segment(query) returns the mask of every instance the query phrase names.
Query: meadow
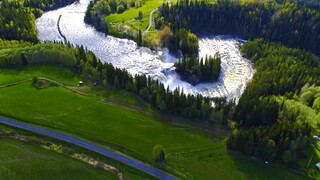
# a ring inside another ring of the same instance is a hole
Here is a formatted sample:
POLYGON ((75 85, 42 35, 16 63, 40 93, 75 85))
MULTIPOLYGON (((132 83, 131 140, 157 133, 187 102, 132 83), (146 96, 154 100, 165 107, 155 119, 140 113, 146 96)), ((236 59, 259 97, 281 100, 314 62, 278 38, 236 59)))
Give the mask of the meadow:
POLYGON ((93 176, 95 180, 96 179, 118 179, 113 173, 100 169, 91 166, 85 163, 71 158, 65 155, 59 154, 40 147, 13 139, 4 138, 0 138, 0 142, 1 146, 0 151, 0 177, 3 179, 24 179, 28 176, 28 179, 92 179, 93 176))
POLYGON ((132 20, 133 24, 140 28, 143 32, 148 26, 149 22, 149 15, 152 10, 162 5, 164 1, 160 0, 146 0, 148 1, 144 1, 143 5, 141 7, 135 8, 131 8, 120 14, 115 13, 110 15, 106 17, 106 21, 109 23, 120 23, 132 20), (135 20, 135 17, 138 16, 139 11, 141 11, 143 15, 143 18, 140 20, 135 20))
MULTIPOLYGON (((107 147, 143 161, 152 164, 152 148, 157 144, 163 145, 167 152, 167 162, 162 168, 182 178, 188 178, 203 179, 223 177, 234 179, 250 179, 262 177, 277 179, 298 179, 303 177, 277 164, 266 164, 260 160, 245 157, 239 154, 228 151, 225 144, 228 133, 217 131, 204 132, 178 120, 174 123, 170 122, 162 117, 137 97, 129 93, 113 90, 104 91, 98 88, 84 87, 79 88, 84 94, 75 93, 67 88, 59 86, 50 86, 39 90, 33 87, 30 80, 6 87, 0 87, 0 114, 11 118, 73 135, 107 147)), ((82 78, 74 75, 69 71, 56 67, 38 66, 17 70, 11 69, 7 70, 2 69, 0 75, 1 84, 9 83, 10 77, 12 82, 16 81, 18 76, 21 80, 36 76, 42 76, 62 83, 75 84, 82 78)), ((173 115, 170 119, 174 121, 175 117, 173 115)), ((319 159, 315 156, 314 161, 319 159)))

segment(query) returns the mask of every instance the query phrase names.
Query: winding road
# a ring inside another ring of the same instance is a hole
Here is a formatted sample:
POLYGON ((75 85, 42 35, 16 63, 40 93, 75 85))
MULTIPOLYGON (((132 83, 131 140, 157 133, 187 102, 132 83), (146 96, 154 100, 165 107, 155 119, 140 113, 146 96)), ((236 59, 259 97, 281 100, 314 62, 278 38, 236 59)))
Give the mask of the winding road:
POLYGON ((160 179, 169 180, 174 180, 175 178, 156 168, 150 166, 139 161, 126 156, 116 152, 109 150, 97 145, 95 145, 86 141, 68 135, 38 127, 15 121, 8 119, 4 117, 0 117, 0 123, 27 130, 36 133, 47 136, 67 142, 96 152, 116 160, 138 169, 151 175, 160 179))
POLYGON ((148 31, 149 33, 149 30, 151 27, 153 23, 151 22, 153 21, 152 16, 153 13, 159 9, 157 8, 153 10, 150 12, 149 24, 147 28, 142 34, 143 35, 147 33, 148 31))

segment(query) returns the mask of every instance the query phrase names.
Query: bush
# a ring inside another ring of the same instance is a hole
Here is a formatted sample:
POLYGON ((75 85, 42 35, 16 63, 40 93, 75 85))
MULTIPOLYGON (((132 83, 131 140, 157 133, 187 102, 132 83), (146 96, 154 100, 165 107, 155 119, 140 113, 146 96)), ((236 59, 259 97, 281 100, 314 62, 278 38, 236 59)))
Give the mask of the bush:
POLYGON ((143 18, 143 14, 142 11, 140 11, 139 10, 138 15, 141 20, 143 18))
POLYGON ((118 5, 117 8, 117 13, 121 13, 125 11, 123 10, 125 10, 123 5, 118 5))
POLYGON ((282 156, 282 159, 284 163, 289 163, 291 160, 291 152, 288 150, 284 152, 282 156))
POLYGON ((320 97, 319 97, 315 99, 313 103, 313 106, 312 107, 315 111, 320 112, 320 97))
POLYGON ((301 95, 301 99, 308 105, 311 106, 313 102, 314 98, 313 100, 314 96, 313 93, 310 91, 308 91, 306 92, 301 95))
POLYGON ((162 145, 158 144, 154 146, 153 151, 153 160, 156 162, 161 162, 165 161, 166 151, 162 145))
POLYGON ((32 84, 35 85, 38 81, 38 77, 33 77, 32 80, 32 84))

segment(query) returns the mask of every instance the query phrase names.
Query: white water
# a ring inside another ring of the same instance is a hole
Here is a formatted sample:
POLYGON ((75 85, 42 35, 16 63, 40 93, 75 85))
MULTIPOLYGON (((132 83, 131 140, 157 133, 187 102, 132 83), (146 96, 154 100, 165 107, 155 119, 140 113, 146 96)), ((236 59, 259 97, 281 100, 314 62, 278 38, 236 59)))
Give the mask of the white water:
POLYGON ((107 36, 97 31, 83 22, 85 11, 90 0, 80 0, 79 2, 63 8, 45 13, 39 18, 36 21, 38 36, 41 41, 63 41, 63 39, 59 34, 57 27, 58 15, 62 15, 60 22, 60 28, 63 34, 67 39, 71 43, 84 46, 93 52, 99 58, 103 61, 111 63, 117 67, 127 69, 131 74, 142 73, 161 80, 167 86, 172 90, 178 87, 183 88, 184 92, 194 94, 199 93, 205 96, 214 97, 227 97, 228 100, 234 99, 238 100, 245 89, 246 85, 252 78, 254 71, 249 61, 240 55, 239 46, 242 40, 233 37, 225 36, 217 36, 203 37, 199 38, 199 52, 200 56, 211 55, 213 56, 216 52, 220 53, 222 60, 222 72, 217 82, 209 83, 201 83, 195 86, 181 80, 174 70, 173 63, 178 60, 166 51, 153 51, 144 47, 138 47, 134 41, 107 36))

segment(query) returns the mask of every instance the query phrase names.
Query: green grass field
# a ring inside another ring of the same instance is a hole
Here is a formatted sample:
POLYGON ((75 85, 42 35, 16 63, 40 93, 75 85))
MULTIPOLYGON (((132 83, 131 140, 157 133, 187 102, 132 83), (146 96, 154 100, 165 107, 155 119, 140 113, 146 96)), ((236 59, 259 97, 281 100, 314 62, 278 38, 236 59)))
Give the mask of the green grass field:
MULTIPOLYGON (((135 8, 131 8, 120 14, 115 13, 107 16, 106 15, 105 22, 113 24, 113 28, 117 28, 120 24, 122 30, 134 30, 137 34, 140 29, 143 33, 146 30, 149 24, 150 15, 151 11, 159 7, 165 2, 174 3, 178 1, 174 0, 172 1, 161 0, 146 0, 141 7, 135 8), (135 19, 136 15, 137 17, 140 10, 143 14, 143 18, 139 20, 135 19)), ((152 25, 149 31, 156 32, 157 32, 153 25, 152 25)), ((156 12, 154 12, 152 18, 154 18, 156 14, 156 12)))
MULTIPOLYGON (((88 164, 88 157, 90 161, 94 160, 114 167, 120 171, 124 179, 155 179, 155 178, 136 169, 99 154, 83 148, 64 142, 54 139, 50 138, 27 131, 15 128, 0 124, 0 137, 1 135, 0 143, 0 147, 2 147, 1 139, 5 139, 15 141, 19 143, 26 144, 33 147, 42 149, 44 151, 48 151, 48 148, 53 154, 59 155, 68 159, 76 155, 80 155, 85 162, 86 160, 85 164, 90 166, 91 168, 103 170, 101 168, 97 168, 93 166, 88 164)), ((24 161, 20 161, 13 165, 13 166, 17 165, 18 167, 23 165, 24 161)), ((12 166, 9 164, 3 164, 2 169, 7 168, 7 166, 12 166)), ((111 176, 117 177, 113 171, 109 179, 115 179, 111 176)), ((15 171, 16 167, 11 174, 15 173, 19 174, 20 170, 15 171)), ((75 162, 82 163, 82 160, 76 160, 72 158, 75 162)), ((108 174, 106 175, 110 174, 110 171, 102 170, 108 174)), ((67 177, 66 179, 77 179, 76 177, 71 178, 67 177)), ((49 172, 50 166, 46 166, 49 172)), ((91 179, 94 179, 96 177, 92 175, 91 179)), ((33 152, 30 148, 30 152, 33 152)), ((59 177, 54 179, 60 179, 59 177)), ((83 179, 88 179, 87 177, 83 179)), ((55 168, 55 166, 52 167, 55 168)))
POLYGON ((142 20, 147 23, 146 24, 145 29, 148 25, 149 19, 149 13, 154 9, 162 5, 164 1, 162 0, 148 0, 144 2, 144 3, 141 7, 137 8, 131 8, 120 14, 115 13, 110 15, 106 17, 107 22, 112 23, 118 23, 124 21, 122 20, 126 21, 130 20, 135 19, 136 16, 138 16, 139 11, 142 11, 143 15, 143 19, 142 20))
POLYGON ((47 65, 43 65, 41 66, 29 66, 26 68, 16 69, 0 69, 0 86, 4 84, 6 84, 17 81, 25 80, 36 76, 40 77, 44 77, 73 86, 77 85, 80 79, 80 77, 74 75, 71 71, 62 69, 58 67, 54 66, 47 65))
MULTIPOLYGON (((150 163, 152 162, 152 149, 155 144, 161 144, 166 148, 168 155, 167 168, 176 174, 185 174, 180 177, 199 179, 206 179, 216 177, 224 177, 228 179, 252 179, 256 178, 289 179, 303 178, 277 165, 268 164, 230 152, 226 149, 225 142, 227 135, 216 132, 211 132, 205 133, 185 125, 175 125, 167 123, 145 105, 132 95, 113 91, 107 91, 103 93, 99 90, 86 90, 87 95, 80 95, 62 87, 56 86, 52 86, 44 89, 38 90, 31 86, 31 80, 11 86, 0 88, 0 114, 30 123, 49 128, 54 128, 59 131, 74 135, 122 152, 128 155, 150 163), (130 105, 139 107, 131 109, 130 105), (120 99, 123 104, 119 103, 116 99, 120 99)), ((76 82, 77 77, 70 74, 66 71, 61 71, 57 68, 52 68, 53 70, 47 74, 47 66, 41 66, 30 69, 22 70, 32 77, 38 74, 63 82, 76 82)), ((0 76, 0 80, 15 70, 2 70, 0 76)))
POLYGON ((100 169, 91 166, 83 162, 73 159, 70 157, 53 152, 40 147, 22 142, 17 140, 4 138, 0 138, 0 175, 1 179, 70 179, 118 179, 113 173, 100 169))

